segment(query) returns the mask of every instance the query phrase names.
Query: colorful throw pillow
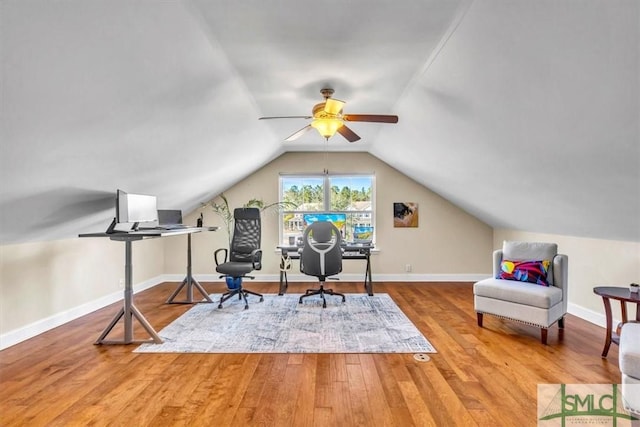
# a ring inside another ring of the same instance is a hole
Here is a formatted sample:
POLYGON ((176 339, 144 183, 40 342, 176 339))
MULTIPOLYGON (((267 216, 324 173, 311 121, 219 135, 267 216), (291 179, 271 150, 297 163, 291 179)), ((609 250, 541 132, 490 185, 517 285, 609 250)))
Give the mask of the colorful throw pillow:
POLYGON ((547 274, 549 270, 550 262, 549 260, 536 261, 518 261, 502 260, 500 268, 499 279, 512 280, 533 283, 543 286, 549 286, 549 282, 547 280, 547 274))

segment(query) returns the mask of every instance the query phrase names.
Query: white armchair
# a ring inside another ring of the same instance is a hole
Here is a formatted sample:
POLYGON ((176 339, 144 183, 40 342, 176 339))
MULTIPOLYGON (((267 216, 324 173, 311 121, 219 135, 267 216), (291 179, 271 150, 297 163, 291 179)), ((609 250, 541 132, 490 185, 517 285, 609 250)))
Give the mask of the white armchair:
POLYGON ((631 412, 633 416, 640 417, 640 323, 625 323, 622 327, 620 337, 619 360, 619 365, 621 373, 621 378, 623 401, 625 409, 631 412))
POLYGON ((568 256, 557 253, 557 244, 549 243, 504 241, 502 249, 493 252, 493 277, 474 283, 474 303, 478 326, 483 327, 483 315, 487 314, 528 324, 541 328, 541 342, 546 345, 548 328, 557 321, 560 329, 564 328, 564 317, 567 312, 568 292, 568 256), (541 270, 545 277, 536 277, 530 272, 518 270, 517 265, 524 261, 541 266, 546 265, 548 271, 541 270))

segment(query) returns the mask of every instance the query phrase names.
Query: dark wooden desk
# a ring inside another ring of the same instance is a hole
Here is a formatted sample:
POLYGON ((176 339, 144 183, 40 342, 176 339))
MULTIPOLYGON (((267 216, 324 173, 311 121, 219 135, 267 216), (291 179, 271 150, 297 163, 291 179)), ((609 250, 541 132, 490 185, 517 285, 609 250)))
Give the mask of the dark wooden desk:
POLYGON ((619 337, 620 329, 623 324, 628 322, 627 309, 626 302, 636 303, 636 310, 635 321, 640 322, 640 297, 638 293, 631 293, 628 287, 618 287, 600 286, 593 289, 594 293, 602 297, 605 309, 607 329, 604 348, 601 357, 606 358, 612 342, 619 345, 619 337), (616 331, 613 330, 613 322, 611 306, 611 299, 620 301, 622 319, 622 323, 617 326, 616 331))
MULTIPOLYGON (((365 260, 366 262, 364 282, 364 288, 369 296, 373 296, 373 286, 371 264, 370 258, 372 248, 373 250, 375 246, 363 244, 356 244, 352 245, 343 245, 343 260, 365 260)), ((296 246, 278 246, 283 256, 287 255, 292 259, 300 259, 299 248, 296 246)), ((281 268, 280 273, 280 284, 279 295, 283 295, 285 293, 288 286, 287 272, 281 268)))

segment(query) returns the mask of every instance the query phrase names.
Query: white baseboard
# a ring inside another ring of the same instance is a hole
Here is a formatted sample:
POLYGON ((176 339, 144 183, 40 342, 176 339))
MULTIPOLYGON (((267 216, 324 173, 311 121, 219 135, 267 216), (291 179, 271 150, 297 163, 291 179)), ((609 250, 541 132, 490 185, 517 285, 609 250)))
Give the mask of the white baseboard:
MULTIPOLYGON (((411 282, 475 282, 487 278, 487 274, 373 274, 374 286, 376 281, 411 282)), ((288 280, 292 282, 317 282, 317 278, 297 272, 288 274, 288 280)), ((360 281, 364 280, 364 274, 360 273, 345 273, 334 276, 343 281, 360 281)), ((279 282, 279 274, 251 274, 255 277, 255 281, 266 282, 279 282)), ((208 282, 224 282, 217 274, 197 274, 197 281, 208 282)), ((184 279, 184 275, 176 274, 167 274, 162 276, 165 282, 182 282, 184 279)))
MULTIPOLYGON (((123 291, 121 290, 81 305, 37 321, 25 326, 0 335, 0 350, 7 348, 71 321, 114 303, 123 300, 123 291)), ((375 292, 375 281, 402 282, 474 282, 486 278, 487 274, 373 274, 375 292)), ((604 328, 606 323, 604 314, 598 313, 575 304, 569 303, 567 312, 604 328)), ((164 274, 138 284, 134 285, 134 294, 166 282, 182 282, 185 274, 164 274)), ((290 282, 317 282, 316 278, 299 273, 287 275, 290 282)), ((279 274, 255 274, 255 281, 268 282, 279 282, 279 274)), ((217 274, 197 274, 197 280, 204 282, 224 282, 217 274)), ((345 281, 360 281, 364 279, 363 274, 339 274, 339 279, 345 281)), ((614 325, 621 321, 616 319, 614 325)))
MULTIPOLYGON (((598 326, 606 328, 606 318, 604 314, 596 312, 578 305, 569 302, 568 307, 568 311, 569 313, 598 326)), ((619 319, 613 319, 613 325, 616 325, 622 321, 619 319)))
MULTIPOLYGON (((123 301, 125 291, 121 290, 95 300, 50 316, 27 325, 0 335, 0 350, 4 349, 36 336, 49 330, 69 322, 119 301, 123 301)), ((162 283, 162 275, 133 286, 135 293, 145 290, 162 283)))

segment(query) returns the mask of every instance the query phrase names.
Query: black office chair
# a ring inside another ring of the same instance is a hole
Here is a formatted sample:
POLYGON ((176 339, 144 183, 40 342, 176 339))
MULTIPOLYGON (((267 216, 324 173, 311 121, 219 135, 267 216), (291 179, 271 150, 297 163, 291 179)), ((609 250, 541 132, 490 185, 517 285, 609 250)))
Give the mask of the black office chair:
POLYGON ((225 278, 229 289, 227 292, 223 293, 219 302, 218 308, 222 308, 222 303, 237 294, 245 303, 245 309, 248 309, 247 294, 260 296, 261 303, 264 295, 244 289, 242 282, 244 278, 255 279, 247 274, 253 271, 261 269, 262 250, 260 249, 261 241, 261 225, 260 210, 256 208, 236 208, 234 212, 234 230, 229 250, 225 248, 218 249, 213 253, 216 264, 216 271, 221 274, 220 278, 225 278), (219 256, 224 252, 224 260, 220 263, 219 256))
POLYGON ((323 308, 326 308, 326 303, 325 294, 341 296, 344 303, 345 301, 345 295, 341 293, 335 292, 331 289, 325 289, 324 285, 327 277, 338 274, 342 271, 342 262, 341 235, 339 230, 331 222, 319 221, 308 226, 305 231, 303 237, 303 247, 300 258, 300 271, 305 274, 318 277, 320 284, 320 289, 308 289, 305 294, 300 297, 299 303, 302 303, 304 298, 314 295, 321 295, 323 302, 323 308))

